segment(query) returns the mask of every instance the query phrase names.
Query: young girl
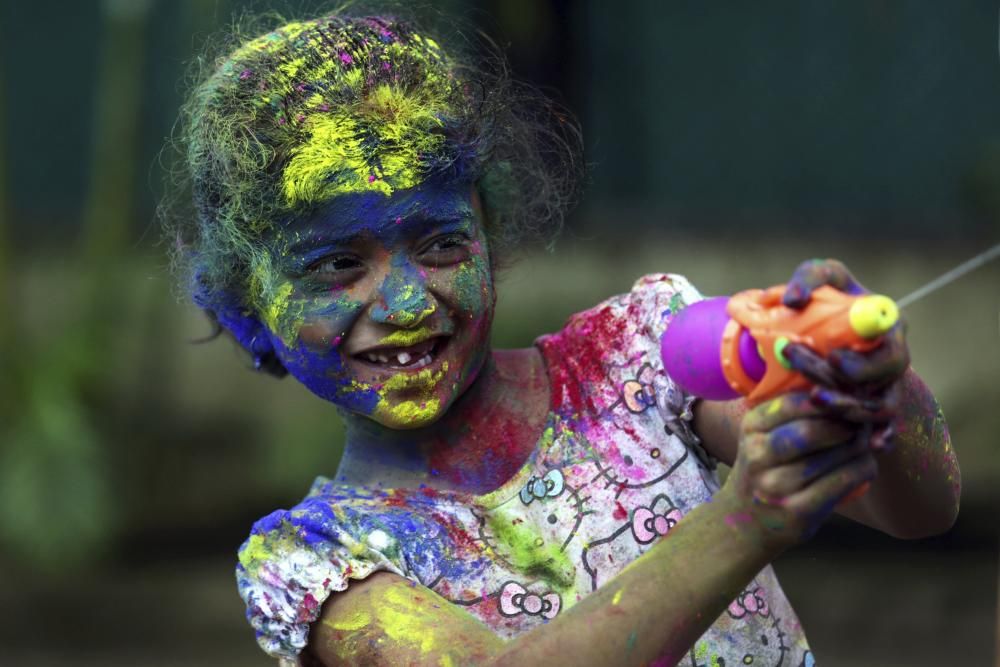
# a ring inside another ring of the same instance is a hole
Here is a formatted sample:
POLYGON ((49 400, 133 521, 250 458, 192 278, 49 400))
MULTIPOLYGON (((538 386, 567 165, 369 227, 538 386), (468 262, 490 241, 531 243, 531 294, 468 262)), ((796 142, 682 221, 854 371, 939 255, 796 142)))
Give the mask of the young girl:
MULTIPOLYGON (((346 451, 334 478, 319 477, 302 503, 257 521, 239 553, 238 584, 261 648, 287 664, 361 664, 812 665, 805 636, 768 563, 808 537, 833 510, 898 537, 919 537, 947 530, 957 514, 959 470, 937 404, 911 370, 900 326, 868 355, 839 351, 822 360, 804 347, 789 346, 790 362, 817 384, 812 392, 787 394, 747 411, 741 402, 715 403, 685 395, 663 371, 659 340, 672 315, 701 297, 683 277, 646 275, 627 293, 571 317, 563 330, 540 337, 532 349, 491 350, 489 339, 494 309, 496 268, 521 238, 558 225, 574 192, 579 162, 573 125, 507 81, 502 67, 484 73, 455 59, 423 32, 390 18, 335 16, 289 24, 238 47, 195 90, 186 108, 186 143, 195 212, 176 232, 194 298, 251 356, 257 370, 292 376, 335 407, 346 424, 346 451), (871 490, 858 501, 837 504, 868 479, 871 490), (733 467, 721 488, 713 469, 718 459, 733 467)), ((802 308, 819 285, 862 291, 841 263, 817 260, 803 264, 788 283, 785 304, 802 308)))

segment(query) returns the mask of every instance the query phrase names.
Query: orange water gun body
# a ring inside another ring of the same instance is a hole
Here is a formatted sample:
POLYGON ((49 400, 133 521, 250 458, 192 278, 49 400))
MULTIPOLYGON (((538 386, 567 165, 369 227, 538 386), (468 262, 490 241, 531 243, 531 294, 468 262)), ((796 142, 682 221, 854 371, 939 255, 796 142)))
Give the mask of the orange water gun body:
POLYGON ((899 314, 896 304, 886 296, 866 294, 852 295, 828 286, 816 288, 805 308, 797 309, 783 305, 784 284, 764 290, 748 290, 729 297, 718 297, 697 302, 674 314, 661 340, 661 352, 665 369, 672 380, 689 393, 712 400, 730 400, 744 395, 751 406, 788 392, 807 389, 812 385, 808 379, 793 369, 784 354, 785 347, 792 343, 806 345, 819 355, 826 356, 834 349, 845 348, 858 352, 867 352, 878 346, 883 335, 897 323, 899 314))

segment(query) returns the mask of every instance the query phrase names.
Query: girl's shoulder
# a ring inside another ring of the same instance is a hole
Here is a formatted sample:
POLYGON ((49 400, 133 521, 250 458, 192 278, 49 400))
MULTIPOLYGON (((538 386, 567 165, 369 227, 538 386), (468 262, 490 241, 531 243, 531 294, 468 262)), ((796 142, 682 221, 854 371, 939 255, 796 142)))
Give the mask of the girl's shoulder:
POLYGON ((425 487, 414 489, 378 489, 345 486, 320 476, 302 501, 289 509, 276 510, 255 523, 247 540, 240 546, 236 573, 239 592, 247 607, 247 617, 256 632, 258 643, 270 656, 292 658, 307 644, 309 626, 318 619, 323 602, 333 593, 348 589, 351 580, 363 580, 376 571, 389 571, 431 588, 439 573, 439 564, 446 555, 436 553, 456 535, 466 534, 476 521, 472 508, 456 496, 425 487))
POLYGON ((593 307, 570 316, 563 330, 552 335, 561 335, 594 331, 595 326, 599 326, 594 320, 605 320, 627 325, 631 323, 634 331, 654 335, 659 328, 661 334, 670 316, 686 306, 703 298, 699 291, 682 275, 666 273, 654 273, 641 276, 633 284, 629 291, 608 298, 593 307))
POLYGON ((571 315, 562 330, 539 337, 536 342, 550 366, 575 358, 590 366, 591 374, 600 372, 598 366, 616 365, 621 368, 639 355, 650 355, 650 364, 659 364, 658 357, 659 341, 671 316, 689 304, 702 299, 700 293, 682 276, 674 274, 648 274, 639 278, 628 292, 611 297, 591 308, 571 315))
MULTIPOLYGON (((672 383, 663 368, 660 346, 660 339, 672 314, 703 297, 683 276, 672 274, 650 274, 638 278, 630 291, 610 298, 589 309, 572 315, 560 331, 537 338, 536 344, 542 352, 549 370, 553 407, 565 415, 590 415, 606 419, 616 415, 636 414, 655 407, 660 417, 679 426, 691 420, 689 413, 693 398, 685 395, 672 383)), ((698 444, 689 429, 683 429, 682 437, 686 442, 698 444)))

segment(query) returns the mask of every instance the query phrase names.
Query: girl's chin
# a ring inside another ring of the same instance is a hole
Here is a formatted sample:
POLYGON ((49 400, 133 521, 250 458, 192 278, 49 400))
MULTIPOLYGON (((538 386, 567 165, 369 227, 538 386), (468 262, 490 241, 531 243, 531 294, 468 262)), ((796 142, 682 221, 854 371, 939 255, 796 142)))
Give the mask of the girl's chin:
POLYGON ((429 426, 441 418, 450 407, 455 398, 464 392, 481 367, 479 356, 463 345, 455 345, 456 339, 447 336, 429 352, 430 359, 422 363, 404 358, 404 364, 383 363, 353 356, 341 357, 341 365, 336 371, 322 377, 302 377, 292 372, 314 393, 338 406, 344 413, 364 417, 387 428, 398 430, 412 430, 429 426))
POLYGON ((427 427, 435 423, 443 416, 450 406, 450 401, 441 394, 445 393, 438 391, 431 393, 421 393, 417 395, 397 395, 383 396, 373 410, 367 417, 385 427, 396 430, 411 430, 427 427))

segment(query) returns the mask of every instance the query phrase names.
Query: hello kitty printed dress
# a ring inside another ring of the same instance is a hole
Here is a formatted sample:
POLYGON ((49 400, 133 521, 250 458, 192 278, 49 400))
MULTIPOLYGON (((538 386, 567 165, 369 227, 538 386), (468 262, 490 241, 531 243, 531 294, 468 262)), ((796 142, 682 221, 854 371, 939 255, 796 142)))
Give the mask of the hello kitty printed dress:
MULTIPOLYGON (((386 490, 342 487, 320 476, 305 499, 291 510, 279 510, 257 522, 239 552, 238 585, 261 648, 293 666, 326 597, 377 570, 388 570, 425 586, 477 617, 502 638, 511 638, 552 619, 609 580, 668 533, 687 512, 707 500, 719 488, 713 465, 690 428, 692 399, 674 386, 661 368, 659 340, 669 316, 701 296, 681 276, 660 274, 641 277, 631 291, 571 317, 564 329, 535 342, 546 362, 551 390, 551 405, 544 431, 534 451, 519 473, 495 491, 482 496, 427 488, 386 490)), ((769 565, 741 592, 680 663, 691 667, 804 667, 814 663, 799 622, 769 565)))

